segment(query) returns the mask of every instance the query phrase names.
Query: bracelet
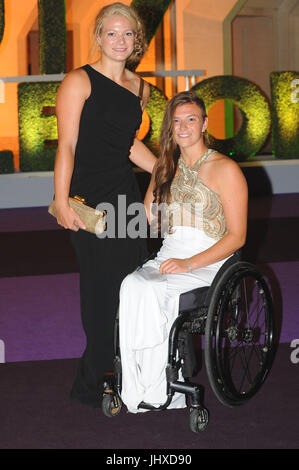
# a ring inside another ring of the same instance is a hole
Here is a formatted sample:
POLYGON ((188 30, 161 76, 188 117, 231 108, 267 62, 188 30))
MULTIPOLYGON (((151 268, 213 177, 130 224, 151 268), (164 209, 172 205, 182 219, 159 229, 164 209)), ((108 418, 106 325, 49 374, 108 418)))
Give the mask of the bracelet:
POLYGON ((191 273, 192 271, 191 262, 190 264, 190 259, 186 259, 187 264, 189 272, 191 273))

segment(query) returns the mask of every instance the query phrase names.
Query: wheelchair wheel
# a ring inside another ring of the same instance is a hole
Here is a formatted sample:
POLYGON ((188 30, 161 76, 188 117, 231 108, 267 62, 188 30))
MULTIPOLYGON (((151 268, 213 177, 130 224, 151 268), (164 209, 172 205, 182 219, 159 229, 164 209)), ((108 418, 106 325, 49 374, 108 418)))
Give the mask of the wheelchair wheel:
POLYGON ((241 405, 254 396, 262 385, 272 365, 274 353, 273 335, 274 331, 274 325, 272 299, 267 284, 257 269, 252 264, 244 262, 238 262, 225 271, 214 289, 208 309, 205 331, 205 360, 207 372, 211 387, 221 403, 227 406, 237 406, 241 405))
POLYGON ((206 408, 192 408, 191 406, 190 411, 190 420, 189 422, 191 431, 196 433, 201 432, 205 430, 208 424, 209 420, 209 416, 208 412, 206 408))
POLYGON ((115 393, 104 393, 102 403, 102 410, 104 415, 108 417, 113 417, 117 416, 120 412, 122 407, 122 402, 119 396, 115 393))

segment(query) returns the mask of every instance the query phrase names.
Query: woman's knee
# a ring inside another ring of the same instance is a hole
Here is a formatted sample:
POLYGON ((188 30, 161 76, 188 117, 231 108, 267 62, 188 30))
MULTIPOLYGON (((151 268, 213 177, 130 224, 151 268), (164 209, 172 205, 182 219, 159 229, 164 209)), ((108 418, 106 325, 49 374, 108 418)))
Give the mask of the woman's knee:
POLYGON ((135 271, 136 272, 131 273, 124 278, 121 284, 121 292, 130 290, 136 291, 141 281, 142 281, 138 275, 139 274, 135 271))

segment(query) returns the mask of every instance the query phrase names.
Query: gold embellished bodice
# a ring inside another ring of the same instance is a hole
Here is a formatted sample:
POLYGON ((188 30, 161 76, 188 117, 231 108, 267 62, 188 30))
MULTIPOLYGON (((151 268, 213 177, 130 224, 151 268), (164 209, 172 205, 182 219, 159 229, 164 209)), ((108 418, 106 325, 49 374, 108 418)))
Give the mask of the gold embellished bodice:
POLYGON ((221 239, 226 233, 226 224, 221 200, 219 195, 206 186, 198 174, 199 169, 203 162, 216 150, 208 149, 204 154, 192 167, 188 167, 180 155, 178 163, 179 172, 174 178, 171 187, 171 203, 168 207, 170 228, 176 226, 181 226, 181 225, 194 227, 204 231, 206 235, 217 240, 221 239))

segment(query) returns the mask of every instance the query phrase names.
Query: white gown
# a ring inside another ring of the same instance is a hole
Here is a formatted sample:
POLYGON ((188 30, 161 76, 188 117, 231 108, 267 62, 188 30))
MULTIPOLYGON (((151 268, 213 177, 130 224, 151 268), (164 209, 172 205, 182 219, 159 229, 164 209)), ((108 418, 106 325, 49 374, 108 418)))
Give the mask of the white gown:
MULTIPOLYGON (((120 293, 119 319, 120 343, 122 370, 122 390, 121 397, 129 412, 135 413, 147 411, 143 409, 137 409, 141 401, 157 406, 165 403, 167 397, 166 392, 166 375, 165 371, 168 355, 168 338, 171 327, 178 314, 179 297, 181 293, 200 287, 210 285, 217 272, 226 259, 212 265, 195 270, 190 273, 172 274, 160 274, 159 269, 161 263, 170 258, 188 258, 205 250, 215 244, 217 240, 206 235, 205 231, 186 226, 174 226, 172 234, 167 234, 162 246, 155 259, 149 261, 140 269, 127 276, 122 283, 120 293)), ((175 393, 169 408, 182 408, 186 406, 184 394, 175 393)))

